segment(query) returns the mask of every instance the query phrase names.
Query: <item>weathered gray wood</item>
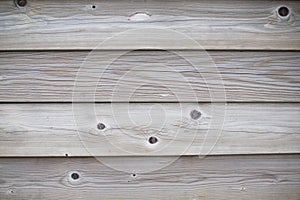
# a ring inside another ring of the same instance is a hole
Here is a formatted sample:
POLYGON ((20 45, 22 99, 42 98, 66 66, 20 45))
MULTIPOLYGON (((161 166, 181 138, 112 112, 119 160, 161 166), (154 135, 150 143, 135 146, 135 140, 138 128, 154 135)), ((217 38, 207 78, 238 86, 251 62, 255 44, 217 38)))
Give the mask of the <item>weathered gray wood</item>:
POLYGON ((0 104, 0 156, 63 156, 67 154, 71 156, 87 156, 91 155, 104 156, 139 155, 202 155, 209 154, 213 155, 228 154, 258 154, 281 153, 300 153, 300 105, 296 103, 292 104, 244 104, 231 103, 226 105, 225 111, 221 104, 199 104, 187 103, 179 104, 173 103, 121 104, 96 104, 95 108, 89 104, 81 104, 75 105, 72 111, 72 104, 0 104), (201 118, 192 120, 190 112, 194 110, 201 112, 201 118), (151 135, 158 138, 158 144, 149 144, 148 139, 151 135), (101 122, 105 125, 105 129, 99 131, 96 125, 101 122), (226 114, 223 122, 224 113, 226 114))
MULTIPOLYGON (((146 173, 136 173, 135 175, 128 173, 115 171, 102 164, 93 158, 0 158, 1 171, 0 176, 0 196, 2 200, 15 199, 108 199, 193 199, 197 200, 204 199, 218 199, 223 200, 234 199, 249 200, 255 199, 274 200, 299 199, 300 176, 299 172, 300 160, 299 155, 287 155, 271 156, 268 155, 264 156, 221 156, 207 157, 203 159, 196 157, 182 157, 172 164, 160 170, 146 173), (78 181, 72 181, 70 174, 75 171, 80 175, 78 181)), ((142 157, 138 158, 133 162, 128 162, 129 159, 119 157, 114 159, 115 165, 121 167, 128 164, 134 168, 148 167, 152 157, 142 157)))
POLYGON ((88 52, 41 52, 0 52, 0 102, 71 102, 73 92, 77 98, 73 101, 123 102, 121 101, 149 102, 153 101, 160 102, 189 101, 217 101, 256 102, 300 102, 300 57, 298 52, 240 52, 208 51, 210 57, 202 52, 194 51, 178 52, 185 55, 185 59, 173 52, 161 51, 135 51, 125 54, 108 66, 108 60, 118 55, 119 51, 106 51, 94 52, 94 56, 88 56, 88 52), (217 94, 226 93, 226 99, 211 99, 211 88, 207 87, 208 83, 217 94), (74 92, 74 87, 76 76, 80 66, 87 71, 77 78, 77 88, 74 92), (219 71, 224 87, 216 78, 219 71), (97 87, 96 93, 94 88, 83 84, 89 84, 97 87), (192 66, 189 61, 196 63, 196 67, 192 66), (82 63, 87 56, 87 62, 82 63), (215 61, 215 67, 211 61, 215 61))
POLYGON ((47 49, 90 49, 95 47, 101 42, 124 31, 139 29, 151 28, 153 30, 140 30, 128 35, 124 35, 115 42, 107 46, 101 46, 102 49, 125 49, 148 48, 177 49, 185 49, 200 48, 188 42, 180 40, 186 36, 192 38, 206 49, 265 49, 300 50, 300 45, 299 21, 300 5, 299 1, 271 1, 267 0, 255 1, 250 0, 244 1, 205 1, 184 0, 135 2, 129 0, 123 1, 87 1, 75 0, 64 2, 58 0, 36 1, 28 1, 27 7, 19 9, 14 5, 13 0, 3 0, 0 6, 0 50, 47 49), (282 5, 289 6, 291 15, 285 18, 280 18, 275 11, 282 5), (165 30, 163 34, 159 29, 173 30, 181 34, 171 33, 165 30))

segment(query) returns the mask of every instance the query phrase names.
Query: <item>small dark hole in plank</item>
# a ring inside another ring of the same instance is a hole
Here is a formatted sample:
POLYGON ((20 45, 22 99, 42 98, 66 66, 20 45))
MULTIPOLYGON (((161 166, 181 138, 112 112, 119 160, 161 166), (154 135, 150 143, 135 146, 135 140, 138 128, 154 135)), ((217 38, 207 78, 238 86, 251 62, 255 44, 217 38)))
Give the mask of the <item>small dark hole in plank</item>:
POLYGON ((285 6, 282 6, 278 8, 278 13, 280 17, 284 17, 288 16, 290 12, 289 8, 285 6))
POLYGON ((199 119, 201 116, 201 112, 196 110, 192 110, 190 114, 191 118, 195 120, 199 119))
POLYGON ((154 144, 158 142, 158 141, 157 137, 151 136, 148 140, 148 141, 150 144, 154 144))
POLYGON ((97 7, 94 5, 92 5, 92 9, 95 9, 97 7))
POLYGON ((79 179, 79 174, 77 173, 72 173, 71 176, 72 179, 75 180, 79 179))
POLYGON ((98 123, 97 126, 98 129, 101 130, 105 129, 106 125, 105 127, 105 124, 101 123, 98 123))
POLYGON ((9 189, 8 191, 10 194, 14 194, 14 190, 13 189, 9 189))
POLYGON ((27 4, 27 0, 15 0, 15 4, 19 7, 25 7, 27 4))

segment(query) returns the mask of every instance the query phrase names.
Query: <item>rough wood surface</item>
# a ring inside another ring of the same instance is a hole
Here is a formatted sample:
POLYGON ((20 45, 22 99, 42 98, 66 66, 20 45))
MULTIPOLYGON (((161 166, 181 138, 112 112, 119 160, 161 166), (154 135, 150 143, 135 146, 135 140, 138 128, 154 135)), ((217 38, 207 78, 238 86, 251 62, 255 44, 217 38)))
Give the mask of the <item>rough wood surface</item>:
POLYGON ((300 122, 300 107, 298 103, 290 104, 239 104, 235 103, 227 104, 225 110, 222 104, 198 104, 188 103, 178 104, 172 103, 124 104, 96 104, 95 108, 89 104, 79 104, 72 110, 72 104, 0 104, 0 156, 63 156, 67 154, 71 156, 87 156, 91 155, 104 156, 139 155, 191 155, 208 154, 212 155, 229 154, 300 153, 300 122), (158 144, 149 144, 148 139, 152 136, 158 137, 158 144), (199 120, 194 113, 195 120, 191 118, 191 113, 194 109, 202 114, 199 120), (102 130, 97 129, 98 123, 103 123, 106 127, 102 130), (222 120, 223 114, 226 114, 223 122, 222 120))
POLYGON ((30 0, 24 8, 17 7, 13 0, 2 0, 0 4, 0 199, 152 199, 215 199, 300 200, 300 55, 300 1, 240 0, 225 1, 167 0, 132 1, 72 0, 68 1, 50 0, 30 0), (289 14, 286 18, 278 15, 279 6, 287 6, 289 14), (209 51, 195 51, 203 48, 209 51), (119 50, 139 50, 125 52, 119 50), (74 180, 74 172, 78 179, 74 180), (86 102, 100 102, 95 104, 86 102))
POLYGON ((299 102, 300 98, 300 57, 298 52, 243 52, 209 51, 207 56, 206 52, 192 51, 177 51, 183 58, 174 52, 162 51, 133 51, 121 56, 111 64, 108 61, 121 53, 117 51, 107 51, 93 52, 88 56, 88 52, 60 52, 44 51, 42 52, 0 52, 0 101, 5 102, 72 102, 72 92, 75 96, 74 101, 121 102, 119 101, 152 102, 196 101, 203 102, 218 101, 253 102, 299 102), (227 99, 217 98, 211 98, 211 91, 218 94, 225 93, 227 99), (75 80, 77 81, 75 91, 74 89, 75 80), (80 67, 83 72, 78 71, 80 67), (88 59, 83 63, 84 58, 88 59), (193 62, 195 66, 188 62, 193 62), (219 73, 220 77, 216 77, 219 73))
MULTIPOLYGON (((277 156, 217 156, 200 159, 196 157, 183 157, 161 170, 145 173, 135 173, 135 177, 132 173, 114 171, 93 158, 0 158, 1 169, 0 178, 0 196, 2 200, 17 199, 89 199, 190 199, 198 200, 203 199, 218 199, 222 200, 235 199, 248 200, 252 199, 267 200, 299 200, 300 175, 299 171, 300 161, 299 155, 279 155, 277 156), (70 178, 70 174, 75 171, 79 174, 79 178, 75 181, 70 178)), ((151 157, 144 157, 138 158, 133 162, 127 162, 131 159, 121 158, 114 158, 114 165, 120 167, 127 165, 137 168, 149 167, 151 157)))
POLYGON ((90 49, 95 47, 101 42, 124 31, 139 29, 131 34, 127 34, 115 37, 115 42, 99 47, 103 49, 125 49, 148 48, 177 49, 183 49, 200 48, 188 41, 187 37, 191 37, 206 49, 247 49, 300 50, 299 18, 300 6, 300 1, 271 1, 267 0, 255 1, 210 1, 206 0, 202 1, 187 0, 183 1, 176 0, 168 1, 109 1, 87 1, 75 0, 64 2, 57 0, 35 1, 28 1, 26 8, 17 8, 12 0, 3 0, 0 7, 0 50, 47 49, 90 49), (279 17, 276 10, 283 5, 289 7, 291 14, 287 17, 279 17))

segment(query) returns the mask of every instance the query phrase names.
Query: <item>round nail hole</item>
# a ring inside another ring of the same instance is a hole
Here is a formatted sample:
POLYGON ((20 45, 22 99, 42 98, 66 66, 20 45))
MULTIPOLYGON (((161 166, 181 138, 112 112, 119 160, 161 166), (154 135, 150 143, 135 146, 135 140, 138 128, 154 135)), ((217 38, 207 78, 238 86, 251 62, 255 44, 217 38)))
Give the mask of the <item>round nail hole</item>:
POLYGON ((105 127, 105 124, 101 123, 98 123, 97 126, 98 129, 101 130, 105 129, 106 125, 105 127))
POLYGON ((132 174, 132 177, 136 177, 136 174, 132 174))
POLYGON ((148 141, 150 144, 154 144, 158 142, 158 141, 157 137, 151 136, 148 140, 148 141))
POLYGON ((280 6, 282 7, 279 7, 277 11, 279 16, 282 17, 287 17, 288 16, 290 12, 289 8, 285 6, 280 6))
POLYGON ((19 7, 25 7, 27 3, 27 0, 15 0, 15 4, 19 7))
POLYGON ((92 5, 92 9, 95 9, 97 7, 94 5, 92 5))
POLYGON ((201 116, 201 112, 196 110, 192 110, 190 114, 191 118, 195 120, 199 119, 201 116))
POLYGON ((10 194, 14 194, 14 190, 13 189, 9 189, 8 192, 10 194))
POLYGON ((79 174, 77 173, 72 173, 71 176, 72 179, 75 180, 79 179, 79 174))

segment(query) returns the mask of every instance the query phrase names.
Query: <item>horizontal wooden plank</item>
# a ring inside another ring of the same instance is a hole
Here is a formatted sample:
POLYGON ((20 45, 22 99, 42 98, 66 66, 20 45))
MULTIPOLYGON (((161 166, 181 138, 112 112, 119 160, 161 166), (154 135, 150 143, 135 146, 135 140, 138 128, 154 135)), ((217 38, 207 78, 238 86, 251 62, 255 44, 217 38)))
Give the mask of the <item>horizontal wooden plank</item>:
POLYGON ((300 122, 300 105, 296 103, 292 104, 247 104, 231 103, 226 105, 220 104, 203 104, 185 103, 181 104, 171 103, 154 103, 132 104, 121 103, 107 104, 90 104, 84 103, 75 105, 67 104, 0 104, 0 156, 66 156, 96 156, 119 156, 140 155, 144 156, 175 155, 194 155, 251 154, 292 153, 300 153, 300 122), (153 144, 149 142, 150 137, 156 137, 157 142, 153 144))
POLYGON ((104 44, 100 45, 98 49, 129 49, 150 48, 173 49, 199 49, 198 43, 205 49, 249 49, 300 50, 299 18, 300 8, 300 1, 271 1, 267 0, 255 1, 250 0, 244 1, 225 1, 221 0, 215 1, 174 0, 170 1, 123 1, 103 1, 97 0, 92 3, 88 1, 75 0, 64 2, 57 0, 31 1, 23 8, 16 7, 13 0, 3 0, 0 6, 0 50, 61 49, 92 49, 102 42, 106 40, 104 44), (287 6, 289 10, 288 16, 282 18, 277 11, 280 6, 287 6))
POLYGON ((267 102, 300 102, 300 57, 298 52, 241 52, 211 51, 207 52, 199 51, 134 51, 121 55, 122 51, 64 52, 44 51, 40 52, 0 52, 0 102, 69 102, 73 101, 86 102, 126 102, 130 101, 135 102, 176 102, 180 101, 191 102, 267 102))
MULTIPOLYGON (((126 172, 118 172, 102 164, 93 158, 4 158, 0 159, 1 166, 0 181, 0 196, 2 200, 15 199, 108 199, 217 199, 223 200, 232 199, 248 200, 253 199, 275 200, 299 199, 300 175, 299 171, 300 161, 300 155, 284 155, 279 156, 225 156, 207 157, 203 159, 196 157, 182 157, 170 165, 157 171, 144 173, 126 172), (74 181, 70 176, 75 171, 80 177, 74 181)), ((118 157, 113 159, 114 166, 122 167, 126 165, 133 167, 133 169, 148 168, 153 158, 149 157, 140 157, 133 160, 118 157)))

